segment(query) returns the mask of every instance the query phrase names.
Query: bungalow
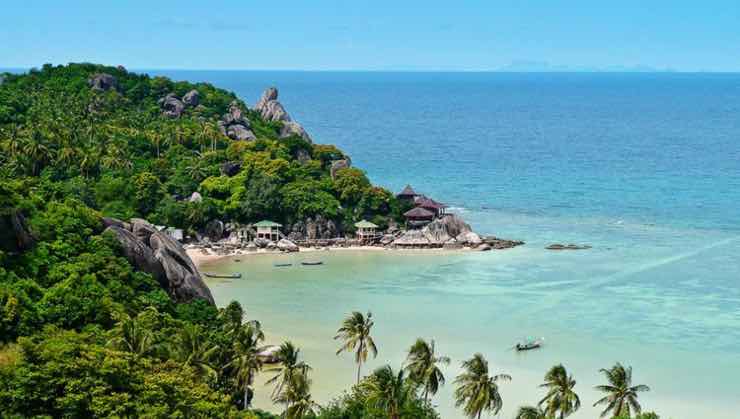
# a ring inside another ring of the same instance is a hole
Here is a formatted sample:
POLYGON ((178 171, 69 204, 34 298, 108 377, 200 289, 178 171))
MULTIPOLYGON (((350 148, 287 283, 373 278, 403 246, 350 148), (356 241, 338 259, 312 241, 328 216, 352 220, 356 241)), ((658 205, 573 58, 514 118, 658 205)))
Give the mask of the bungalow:
POLYGON ((406 201, 409 202, 414 202, 417 197, 419 196, 410 185, 406 185, 406 186, 396 197, 400 200, 406 201))
POLYGON ((433 199, 424 197, 416 202, 416 207, 423 208, 433 213, 434 213, 435 217, 439 217, 445 214, 445 210, 447 206, 438 202, 434 201, 433 199))
POLYGON ((354 225, 357 230, 356 231, 357 238, 362 241, 370 240, 374 239, 377 235, 376 231, 378 227, 376 224, 369 222, 363 219, 363 220, 356 223, 354 225))
POLYGON ((271 221, 267 220, 263 220, 253 225, 256 231, 257 238, 262 238, 270 240, 275 241, 279 240, 280 236, 280 230, 281 224, 271 221))
POLYGON ((422 207, 416 207, 404 213, 404 217, 407 219, 406 223, 407 227, 413 228, 417 228, 422 227, 431 222, 435 217, 435 213, 428 210, 422 207))

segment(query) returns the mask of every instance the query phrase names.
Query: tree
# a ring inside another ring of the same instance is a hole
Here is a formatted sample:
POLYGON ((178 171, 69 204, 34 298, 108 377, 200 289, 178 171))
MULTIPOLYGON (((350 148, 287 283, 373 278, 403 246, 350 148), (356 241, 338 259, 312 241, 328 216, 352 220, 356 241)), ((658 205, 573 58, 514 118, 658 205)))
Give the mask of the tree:
POLYGON ((427 342, 420 338, 411 346, 408 353, 406 369, 409 373, 409 378, 419 385, 423 387, 423 397, 426 404, 430 394, 434 395, 445 382, 445 377, 438 365, 449 365, 451 358, 444 356, 438 356, 436 353, 434 340, 427 342))
POLYGON ((277 373, 265 383, 271 385, 275 385, 272 395, 274 400, 280 395, 285 386, 290 384, 291 379, 295 377, 296 373, 305 375, 311 369, 310 366, 300 359, 300 351, 297 347, 288 341, 281 345, 276 354, 279 366, 271 367, 265 371, 277 373))
POLYGON ((544 410, 539 407, 531 406, 521 406, 518 410, 515 419, 549 419, 544 410))
POLYGON ((366 362, 368 353, 372 351, 373 357, 377 357, 377 348, 371 335, 371 330, 374 324, 372 320, 372 313, 369 311, 365 317, 361 312, 354 311, 343 321, 342 326, 338 330, 334 340, 340 339, 345 343, 336 351, 337 356, 342 352, 355 351, 355 361, 358 365, 357 376, 357 382, 359 385, 360 379, 362 363, 366 362))
POLYGON ((455 382, 458 386, 455 391, 456 407, 463 406, 464 413, 470 418, 480 418, 483 411, 487 411, 497 414, 500 410, 503 404, 502 398, 499 393, 498 382, 500 380, 511 381, 511 376, 504 374, 495 375, 493 376, 489 375, 489 369, 488 362, 481 353, 476 353, 472 358, 462 363, 464 371, 456 378, 455 382))
POLYGON ((252 387, 256 375, 262 367, 262 363, 258 355, 258 348, 261 340, 262 332, 251 325, 247 324, 237 333, 233 348, 234 356, 226 366, 232 369, 237 386, 243 391, 243 408, 246 409, 250 406, 253 392, 252 387))
POLYGON ((608 394, 596 402, 594 406, 606 404, 605 410, 601 413, 601 417, 605 417, 611 412, 613 417, 620 416, 625 416, 630 417, 632 410, 636 413, 641 413, 641 407, 637 399, 639 392, 645 392, 651 389, 646 385, 632 385, 632 370, 631 366, 626 368, 618 362, 612 368, 599 370, 606 376, 608 384, 596 386, 595 389, 608 394))
POLYGON ((307 375, 307 371, 297 369, 292 371, 285 387, 274 398, 274 402, 287 405, 283 416, 287 419, 298 419, 313 415, 315 410, 319 405, 313 401, 310 391, 311 381, 307 375))
POLYGON ((180 330, 175 343, 171 350, 175 358, 186 366, 190 366, 199 376, 214 379, 216 378, 218 374, 212 362, 219 347, 210 343, 210 339, 205 333, 202 327, 196 324, 189 323, 185 323, 180 330))
POLYGON ((564 366, 560 364, 551 368, 545 375, 545 382, 539 387, 548 389, 546 396, 539 402, 538 406, 546 405, 546 410, 547 414, 553 417, 559 414, 559 418, 562 419, 580 409, 580 400, 577 394, 573 391, 576 381, 572 375, 569 376, 564 366))
POLYGON ((396 373, 388 364, 375 370, 372 375, 360 384, 361 389, 366 392, 367 403, 374 408, 380 409, 388 414, 389 419, 399 419, 401 410, 405 404, 413 388, 405 381, 403 368, 396 373))
POLYGON ((132 353, 135 357, 146 356, 155 348, 153 332, 142 324, 140 317, 143 313, 136 317, 132 318, 128 315, 124 313, 118 316, 118 321, 114 327, 110 332, 111 337, 108 341, 108 345, 117 349, 132 353))

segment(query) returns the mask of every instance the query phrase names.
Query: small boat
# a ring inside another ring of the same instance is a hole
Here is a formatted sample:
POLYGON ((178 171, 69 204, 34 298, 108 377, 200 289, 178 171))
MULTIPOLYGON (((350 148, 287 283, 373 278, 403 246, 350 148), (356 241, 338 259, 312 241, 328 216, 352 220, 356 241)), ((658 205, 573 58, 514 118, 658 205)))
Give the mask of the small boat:
POLYGON ((206 277, 211 278, 235 279, 238 279, 242 277, 242 273, 224 274, 203 273, 206 277))
POLYGON ((528 338, 520 342, 515 345, 513 349, 515 349, 518 351, 523 351, 535 349, 540 348, 544 342, 544 338, 528 338))
POLYGON ((276 267, 288 267, 292 266, 292 263, 277 263, 272 266, 276 267))
POLYGON ((323 261, 305 261, 300 263, 302 264, 300 265, 308 266, 312 266, 323 265, 323 261))

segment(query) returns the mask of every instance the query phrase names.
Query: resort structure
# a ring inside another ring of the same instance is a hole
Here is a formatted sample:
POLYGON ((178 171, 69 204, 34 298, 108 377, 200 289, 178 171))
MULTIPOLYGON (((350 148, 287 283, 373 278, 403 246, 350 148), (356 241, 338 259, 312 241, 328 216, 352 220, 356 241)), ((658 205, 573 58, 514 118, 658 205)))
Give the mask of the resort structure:
POLYGON ((406 219, 406 224, 407 228, 420 228, 424 226, 433 221, 435 217, 435 213, 421 207, 416 207, 403 214, 406 219))
POLYGON ((379 226, 373 223, 367 221, 363 219, 363 220, 356 223, 354 225, 356 229, 356 234, 357 238, 361 241, 366 241, 375 239, 377 236, 377 230, 379 226))
POLYGON ((280 230, 281 224, 271 221, 267 220, 263 220, 253 225, 256 230, 256 238, 260 238, 267 239, 273 241, 279 240, 280 236, 280 230))
POLYGON ((418 196, 421 196, 419 194, 414 191, 414 190, 410 185, 406 185, 406 186, 397 196, 398 199, 404 201, 410 202, 414 202, 418 196))

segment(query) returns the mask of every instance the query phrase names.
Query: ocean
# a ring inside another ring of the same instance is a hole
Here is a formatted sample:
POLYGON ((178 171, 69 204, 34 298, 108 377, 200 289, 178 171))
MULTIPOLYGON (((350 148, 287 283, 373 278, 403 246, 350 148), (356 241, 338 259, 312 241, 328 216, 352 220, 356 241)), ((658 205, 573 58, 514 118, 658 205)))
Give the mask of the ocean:
MULTIPOLYGON (((619 361, 634 368, 634 382, 648 384, 653 391, 639 395, 644 407, 668 418, 735 418, 740 402, 740 231, 740 74, 624 73, 450 73, 155 71, 179 80, 204 81, 232 90, 251 105, 268 85, 280 88, 280 100, 292 117, 304 126, 316 142, 335 144, 350 154, 354 165, 365 170, 373 182, 398 192, 406 184, 445 203, 471 223, 477 232, 526 241, 526 245, 510 250, 485 253, 419 254, 336 252, 323 255, 324 267, 272 269, 275 257, 243 258, 242 262, 225 261, 212 268, 245 273, 244 281, 212 281, 210 285, 219 304, 238 299, 251 317, 260 319, 272 341, 290 338, 303 348, 307 361, 313 365, 314 395, 322 403, 351 384, 353 364, 348 356, 335 357, 332 336, 344 315, 352 310, 373 310, 380 353, 366 370, 387 362, 398 368, 415 337, 435 338, 439 350, 453 357, 446 386, 433 400, 444 418, 462 418, 452 400, 452 380, 462 360, 479 351, 488 357, 494 370, 511 374, 513 381, 502 385, 503 417, 512 417, 517 406, 536 403, 544 394, 537 387, 548 367, 561 362, 575 375, 583 406, 574 418, 596 417, 599 412, 592 404, 599 397, 593 386, 604 382, 598 371, 619 361), (508 349, 518 340, 527 335, 546 337, 544 349, 521 355, 508 349), (552 243, 588 244, 589 250, 556 253, 543 248, 552 243)), ((257 389, 258 406, 269 408, 268 389, 257 389)))

